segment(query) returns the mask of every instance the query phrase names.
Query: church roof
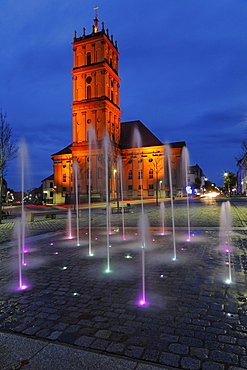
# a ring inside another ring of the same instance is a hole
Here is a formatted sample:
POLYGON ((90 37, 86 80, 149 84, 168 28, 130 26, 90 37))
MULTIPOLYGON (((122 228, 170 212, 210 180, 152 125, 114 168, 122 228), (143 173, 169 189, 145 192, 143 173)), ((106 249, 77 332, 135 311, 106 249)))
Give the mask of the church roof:
POLYGON ((133 139, 134 137, 134 132, 135 128, 137 128, 140 134, 141 141, 140 145, 143 147, 154 146, 158 146, 163 145, 163 143, 139 120, 136 121, 122 122, 121 124, 121 128, 120 145, 121 149, 128 149, 137 147, 137 146, 133 139))
POLYGON ((180 141, 182 142, 177 142, 169 143, 171 149, 172 148, 181 148, 185 146, 186 146, 186 142, 184 141, 180 141))
POLYGON ((70 154, 72 153, 70 148, 72 144, 69 145, 58 152, 57 152, 53 154, 52 155, 52 156, 57 155, 70 154))

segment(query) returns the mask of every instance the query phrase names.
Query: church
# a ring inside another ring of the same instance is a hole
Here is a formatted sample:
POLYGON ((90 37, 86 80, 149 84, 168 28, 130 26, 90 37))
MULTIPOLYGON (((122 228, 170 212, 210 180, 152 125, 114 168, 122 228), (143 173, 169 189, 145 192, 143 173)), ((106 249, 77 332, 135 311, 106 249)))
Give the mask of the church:
MULTIPOLYGON (((140 121, 121 122, 120 97, 120 79, 118 69, 118 44, 105 28, 104 21, 99 28, 99 16, 95 15, 91 33, 87 34, 84 27, 81 37, 74 31, 72 81, 73 89, 72 116, 72 142, 65 148, 52 155, 54 171, 54 181, 53 204, 74 203, 75 184, 74 163, 77 162, 77 183, 80 203, 88 202, 89 196, 92 202, 105 201, 107 191, 111 200, 125 199, 152 198, 158 199, 171 194, 168 176, 165 145, 140 121)), ((183 196, 185 184, 181 175, 182 151, 186 146, 185 142, 169 143, 169 154, 171 166, 172 188, 174 196, 183 196)))

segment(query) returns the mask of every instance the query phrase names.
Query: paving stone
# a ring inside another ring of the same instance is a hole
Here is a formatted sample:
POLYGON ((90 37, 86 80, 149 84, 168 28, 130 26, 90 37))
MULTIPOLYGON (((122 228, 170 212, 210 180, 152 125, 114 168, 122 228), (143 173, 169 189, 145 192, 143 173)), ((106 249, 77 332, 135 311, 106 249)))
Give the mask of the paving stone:
POLYGON ((125 344, 121 343, 112 342, 106 349, 106 351, 117 354, 123 354, 124 350, 125 350, 126 346, 125 344))
POLYGON ((191 347, 190 350, 191 355, 194 357, 194 356, 203 360, 206 359, 208 359, 209 355, 209 350, 205 348, 191 347))
POLYGON ((185 345, 189 346, 202 347, 203 345, 203 344, 202 340, 196 338, 186 337, 180 337, 179 342, 179 343, 183 344, 187 344, 185 345))
POLYGON ((236 343, 237 339, 233 337, 225 335, 220 335, 219 334, 218 339, 220 342, 229 343, 233 344, 236 343))
POLYGON ((203 370, 225 370, 225 366, 222 364, 217 363, 212 361, 208 361, 204 363, 203 362, 202 369, 203 370))
POLYGON ((54 340, 58 339, 58 337, 63 333, 60 331, 55 331, 51 332, 51 334, 46 338, 49 339, 54 340))
POLYGON ((225 352, 223 351, 213 350, 210 355, 210 358, 214 361, 222 362, 224 363, 238 365, 239 361, 238 355, 237 355, 233 353, 225 352))
POLYGON ((109 330, 98 330, 95 334, 96 337, 100 338, 107 339, 111 336, 112 332, 109 330))
POLYGON ((85 336, 81 336, 75 340, 74 343, 76 345, 84 347, 90 347, 90 346, 95 339, 94 337, 85 336))
POLYGON ((124 355, 129 357, 136 358, 141 358, 142 353, 144 352, 144 348, 143 347, 130 345, 130 347, 129 345, 125 351, 124 350, 124 355))
POLYGON ((201 368, 201 361, 199 360, 187 357, 183 357, 181 360, 181 365, 183 369, 198 370, 202 369, 201 368))
POLYGON ((174 353, 181 354, 188 354, 189 350, 189 347, 183 344, 175 343, 174 344, 170 344, 169 346, 169 350, 174 353))
POLYGON ((175 354, 172 354, 168 352, 163 352, 160 357, 160 359, 159 361, 163 364, 169 366, 173 366, 178 367, 179 365, 180 356, 175 354))

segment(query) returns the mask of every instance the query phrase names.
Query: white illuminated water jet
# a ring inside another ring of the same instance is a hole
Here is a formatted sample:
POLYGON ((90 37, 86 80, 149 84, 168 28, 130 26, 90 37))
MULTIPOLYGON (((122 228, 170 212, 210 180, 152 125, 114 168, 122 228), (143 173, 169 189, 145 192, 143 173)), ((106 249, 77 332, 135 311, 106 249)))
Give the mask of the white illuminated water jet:
POLYGON ((72 220, 71 209, 68 209, 67 216, 67 237, 68 239, 72 239, 73 238, 72 235, 72 220))
POLYGON ((173 259, 175 262, 176 258, 176 247, 175 234, 175 230, 174 211, 173 192, 172 176, 171 167, 171 162, 170 145, 166 143, 165 148, 166 155, 168 168, 169 181, 170 189, 171 207, 172 222, 173 238, 173 259))
POLYGON ((123 171, 122 160, 120 156, 119 155, 118 162, 118 166, 120 177, 120 182, 121 190, 120 188, 121 194, 121 198, 122 216, 122 239, 125 240, 126 240, 125 229, 125 225, 124 208, 123 190, 123 171))
POLYGON ((231 206, 229 201, 222 203, 221 207, 220 218, 220 246, 227 255, 228 273, 228 278, 226 279, 226 283, 229 284, 232 282, 231 263, 231 248, 230 241, 231 227, 232 221, 231 210, 231 206))
POLYGON ((108 162, 109 148, 110 142, 108 136, 105 136, 103 140, 104 149, 105 165, 105 179, 106 199, 106 213, 107 239, 107 265, 106 272, 109 273, 110 271, 110 232, 111 234, 110 227, 110 211, 109 192, 109 175, 108 162))
POLYGON ((141 269, 142 281, 142 285, 141 300, 140 298, 139 303, 140 305, 144 305, 147 303, 146 300, 146 293, 145 274, 145 252, 147 241, 148 236, 147 234, 149 231, 149 224, 147 216, 143 212, 140 217, 138 226, 141 248, 141 269))
POLYGON ((91 228, 92 230, 91 223, 91 201, 92 175, 92 145, 95 140, 95 133, 94 129, 90 124, 90 127, 88 131, 89 149, 89 154, 88 161, 89 159, 88 178, 88 213, 89 211, 88 220, 88 230, 89 228, 88 234, 88 238, 89 248, 88 252, 89 256, 93 256, 92 249, 92 241, 91 228))
POLYGON ((185 184, 187 203, 187 218, 188 232, 188 236, 187 241, 189 241, 191 240, 190 223, 190 214, 189 199, 189 195, 191 192, 192 191, 191 188, 188 183, 188 173, 189 159, 189 155, 187 147, 183 147, 182 152, 182 162, 181 166, 182 178, 182 182, 183 180, 185 184))
POLYGON ((133 136, 133 140, 134 146, 136 146, 138 150, 138 170, 139 174, 138 177, 140 181, 141 202, 142 214, 143 216, 144 211, 143 192, 143 175, 142 160, 140 151, 141 145, 141 136, 138 128, 136 127, 135 127, 133 136))
POLYGON ((73 163, 74 184, 74 188, 76 207, 76 226, 77 242, 77 246, 80 246, 79 235, 79 207, 78 190, 78 163, 76 159, 75 159, 73 163))
POLYGON ((161 235, 165 235, 165 217, 164 219, 165 211, 165 207, 164 202, 161 202, 160 205, 160 210, 161 226, 161 235))

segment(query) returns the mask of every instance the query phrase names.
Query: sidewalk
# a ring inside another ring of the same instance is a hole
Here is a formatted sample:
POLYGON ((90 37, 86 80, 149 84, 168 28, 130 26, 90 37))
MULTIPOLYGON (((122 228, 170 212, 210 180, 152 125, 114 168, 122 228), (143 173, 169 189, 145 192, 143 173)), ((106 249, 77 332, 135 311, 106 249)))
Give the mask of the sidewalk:
POLYGON ((81 369, 90 370, 133 370, 145 370, 176 369, 165 366, 159 366, 142 361, 132 360, 118 356, 114 356, 109 354, 103 354, 84 350, 74 346, 54 344, 50 341, 34 339, 7 333, 0 333, 0 366, 1 370, 29 370, 51 370, 55 369, 64 370, 77 370, 81 369))

